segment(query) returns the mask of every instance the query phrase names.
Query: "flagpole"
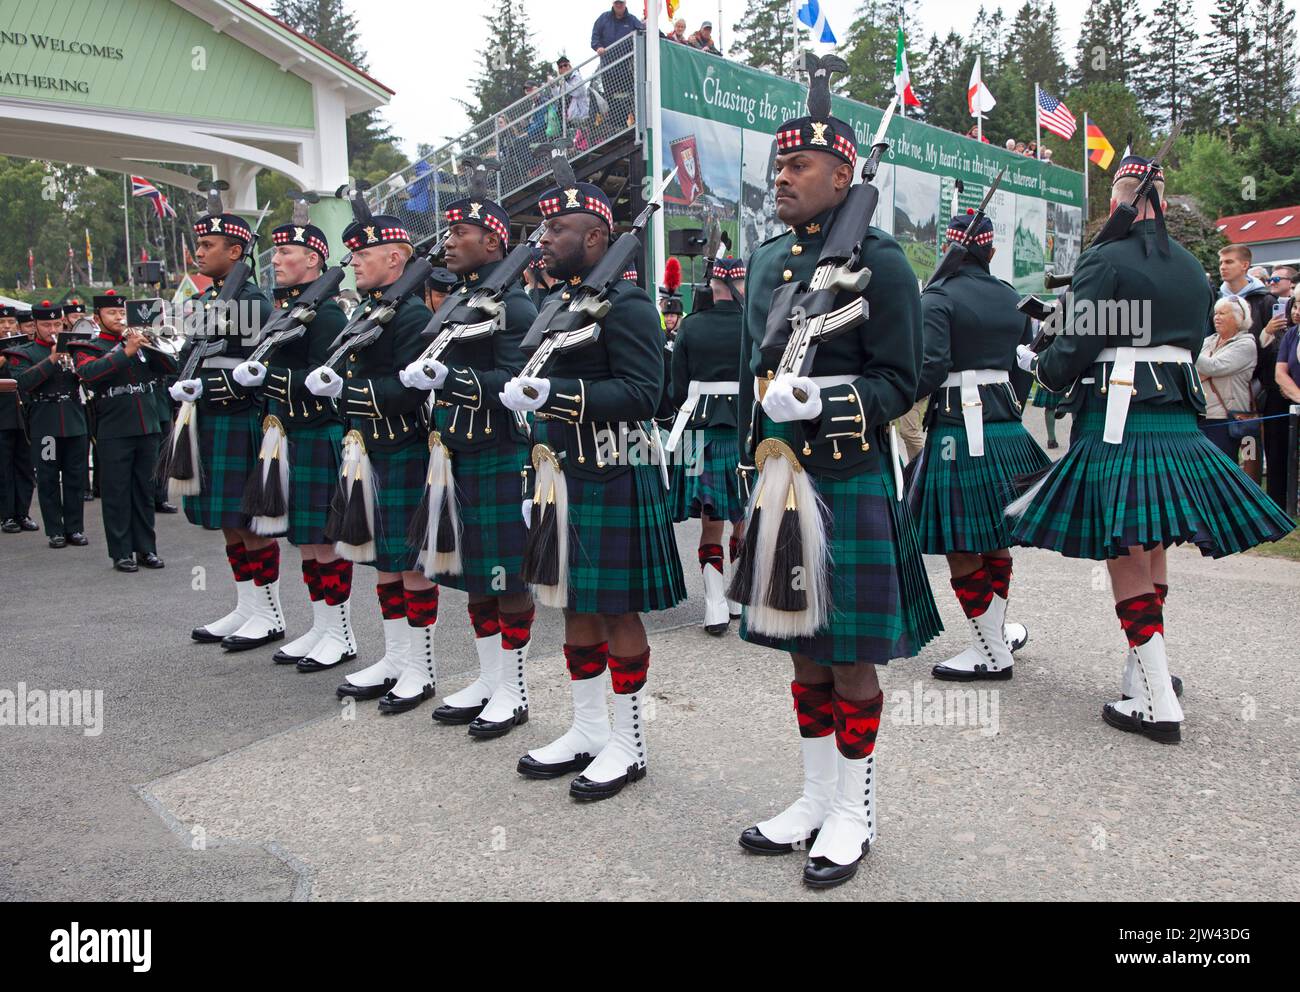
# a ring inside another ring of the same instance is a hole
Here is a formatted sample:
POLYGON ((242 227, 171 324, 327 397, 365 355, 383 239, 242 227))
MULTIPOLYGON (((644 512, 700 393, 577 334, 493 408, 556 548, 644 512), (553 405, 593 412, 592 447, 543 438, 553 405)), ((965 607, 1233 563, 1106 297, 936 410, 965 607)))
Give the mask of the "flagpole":
MULTIPOLYGON (((658 30, 661 0, 650 0, 645 35, 645 75, 646 81, 645 104, 649 112, 648 158, 646 197, 658 186, 662 170, 662 110, 660 76, 660 39, 658 30)), ((664 211, 654 212, 650 220, 650 241, 648 259, 653 270, 645 275, 645 286, 653 294, 666 264, 666 223, 664 211)))
POLYGON ((1035 83, 1035 94, 1034 103, 1035 107, 1036 127, 1035 154, 1036 158, 1041 158, 1042 141, 1041 134, 1041 106, 1039 102, 1040 96, 1040 88, 1039 84, 1035 83))
POLYGON ((1089 193, 1088 173, 1089 155, 1087 143, 1088 133, 1088 114, 1085 110, 1083 117, 1083 129, 1084 133, 1083 148, 1083 175, 1084 185, 1083 226, 1085 230, 1089 217, 1088 205, 1089 193))
POLYGON ((127 175, 123 173, 124 200, 123 204, 125 239, 125 253, 128 279, 128 283, 132 291, 134 291, 134 284, 129 225, 129 201, 128 197, 129 179, 127 175))

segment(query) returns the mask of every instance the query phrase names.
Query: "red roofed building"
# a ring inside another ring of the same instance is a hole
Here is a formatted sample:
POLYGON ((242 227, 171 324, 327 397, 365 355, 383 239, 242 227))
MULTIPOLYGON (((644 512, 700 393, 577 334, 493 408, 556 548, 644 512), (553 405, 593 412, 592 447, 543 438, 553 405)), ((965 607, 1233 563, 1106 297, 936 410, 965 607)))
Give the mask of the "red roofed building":
POLYGON ((1216 221, 1216 227, 1231 243, 1248 245, 1251 249, 1254 263, 1268 265, 1300 262, 1300 205, 1296 206, 1223 217, 1216 221))

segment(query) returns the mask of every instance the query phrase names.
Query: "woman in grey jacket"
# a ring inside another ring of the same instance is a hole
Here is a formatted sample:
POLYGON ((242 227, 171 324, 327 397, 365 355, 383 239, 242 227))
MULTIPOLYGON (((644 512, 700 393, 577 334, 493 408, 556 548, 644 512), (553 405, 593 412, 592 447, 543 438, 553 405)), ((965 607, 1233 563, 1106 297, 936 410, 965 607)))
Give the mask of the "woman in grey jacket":
POLYGON ((1243 439, 1249 438, 1257 454, 1260 442, 1259 423, 1251 424, 1246 438, 1230 436, 1229 426, 1232 421, 1254 409, 1251 391, 1251 381, 1258 357, 1258 347, 1252 335, 1246 332, 1250 325, 1250 309, 1241 297, 1231 296, 1217 300, 1212 314, 1215 333, 1206 337, 1196 365, 1204 386, 1206 414, 1200 428, 1221 451, 1236 463, 1243 439))

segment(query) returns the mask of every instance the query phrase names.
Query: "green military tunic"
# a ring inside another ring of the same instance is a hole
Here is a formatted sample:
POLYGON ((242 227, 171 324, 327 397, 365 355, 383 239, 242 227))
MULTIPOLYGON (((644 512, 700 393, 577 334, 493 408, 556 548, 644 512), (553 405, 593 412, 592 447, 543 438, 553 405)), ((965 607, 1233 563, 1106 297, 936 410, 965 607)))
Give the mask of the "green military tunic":
POLYGON ((1011 544, 1003 509, 1015 497, 1015 479, 1044 469, 1049 459, 1021 424, 1023 405, 1032 379, 1016 365, 1016 345, 1031 343, 1032 321, 1017 309, 1018 294, 972 257, 953 274, 927 287, 922 296, 924 356, 916 398, 930 400, 926 415, 927 441, 909 484, 908 497, 924 554, 994 552, 1011 544), (950 374, 973 370, 991 370, 1007 373, 1008 382, 977 385, 984 448, 982 456, 971 455, 960 386, 943 384, 950 374))
MULTIPOLYGON (((267 375, 259 391, 266 400, 266 416, 277 418, 287 437, 289 476, 287 540, 296 546, 328 543, 325 534, 329 505, 338 486, 343 423, 333 401, 311 394, 304 385, 308 375, 328 359, 330 346, 347 322, 341 307, 332 299, 321 303, 303 335, 267 355, 267 375)), ((275 289, 277 309, 290 309, 309 284, 275 289)))
MULTIPOLYGON (((442 389, 437 392, 433 426, 451 452, 461 525, 462 572, 457 575, 437 575, 437 582, 478 595, 514 594, 526 590, 520 573, 527 532, 520 511, 520 473, 528 459, 528 437, 513 413, 502 405, 499 397, 507 381, 519 373, 525 362, 519 346, 538 313, 528 293, 517 283, 504 295, 505 324, 488 338, 455 344, 439 359, 450 370, 442 389)), ((467 275, 457 293, 466 297, 501 264, 496 260, 467 275)))
MULTIPOLYGON (((428 392, 406 388, 397 377, 399 372, 422 353, 429 343, 420 336, 433 315, 419 298, 411 295, 404 300, 378 339, 367 347, 348 352, 341 365, 345 385, 337 403, 347 431, 356 433, 368 452, 377 488, 375 503, 375 527, 376 559, 369 563, 379 570, 393 573, 416 569, 418 550, 407 537, 423 495, 428 459, 428 423, 425 410, 428 392)), ((353 315, 353 321, 374 309, 385 286, 371 291, 353 315)))
MULTIPOLYGON (((617 614, 668 609, 685 599, 685 583, 660 470, 653 420, 664 390, 663 338, 658 311, 645 292, 634 283, 621 279, 608 292, 611 309, 601 322, 602 332, 596 342, 555 357, 542 375, 550 380, 550 393, 537 414, 534 439, 552 449, 560 458, 567 484, 571 533, 568 608, 577 612, 617 614)), ((553 292, 567 293, 570 286, 560 283, 553 292)))
POLYGON ((46 535, 50 538, 84 532, 84 494, 88 479, 89 435, 87 417, 76 372, 50 360, 51 347, 37 339, 8 352, 11 370, 17 380, 23 403, 29 412, 28 428, 39 503, 46 535))
POLYGON ((97 467, 108 552, 111 560, 156 553, 154 500, 155 494, 154 471, 157 463, 161 432, 155 402, 156 393, 165 388, 161 383, 176 372, 176 359, 157 350, 142 346, 133 358, 127 356, 120 337, 103 330, 99 336, 74 350, 78 377, 95 394, 97 467))
POLYGON ((1073 301, 1064 330, 1037 360, 1034 371, 1040 386, 1065 394, 1061 409, 1073 414, 1070 449, 1019 511, 1011 536, 1020 544, 1052 549, 1067 556, 1100 560, 1117 557, 1130 547, 1195 543, 1205 555, 1220 557, 1284 536, 1293 526, 1284 513, 1200 432, 1195 418, 1204 412, 1204 399, 1194 365, 1180 361, 1138 362, 1133 378, 1131 400, 1121 443, 1104 442, 1106 406, 1111 389, 1112 360, 1101 360, 1103 348, 1161 346, 1185 349, 1192 361, 1199 352, 1214 300, 1199 261, 1173 241, 1168 255, 1146 252, 1155 221, 1136 222, 1126 238, 1090 247, 1080 256, 1072 284, 1073 301))
POLYGON ((915 277, 899 245, 887 233, 872 227, 864 240, 862 263, 874 273, 864 294, 870 318, 860 326, 818 346, 813 362, 811 376, 853 376, 850 384, 821 388, 822 412, 818 420, 778 424, 766 416, 756 401, 753 376, 765 381, 781 356, 760 352, 774 290, 790 281, 807 282, 812 276, 833 210, 761 244, 747 262, 743 342, 745 362, 740 380, 739 437, 743 459, 748 463, 755 445, 766 437, 778 437, 789 443, 826 505, 832 571, 829 621, 812 636, 777 640, 750 630, 742 618, 741 637, 756 643, 804 655, 822 664, 880 663, 917 654, 941 629, 907 505, 898 501, 888 441, 888 424, 913 406, 922 359, 921 306, 915 277))
MULTIPOLYGON (((737 522, 744 516, 744 506, 739 494, 736 473, 739 457, 736 435, 737 424, 736 395, 700 395, 688 418, 674 458, 684 461, 685 510, 690 517, 707 517, 737 522)), ((689 315, 679 325, 672 353, 669 397, 674 408, 680 409, 689 396, 691 383, 739 383, 743 311, 740 303, 733 299, 716 302, 711 308, 689 315)))
MULTIPOLYGON (((259 401, 254 392, 237 385, 230 372, 250 355, 259 328, 268 320, 272 309, 268 296, 251 280, 247 280, 235 297, 227 346, 223 354, 205 359, 195 376, 202 381, 203 391, 197 403, 201 492, 185 498, 185 513, 190 522, 208 529, 246 528, 250 520, 241 508, 247 477, 255 465, 260 439, 259 401)), ((225 280, 218 279, 196 299, 197 306, 205 308, 220 294, 225 280)), ((187 355, 181 354, 182 367, 187 355)))

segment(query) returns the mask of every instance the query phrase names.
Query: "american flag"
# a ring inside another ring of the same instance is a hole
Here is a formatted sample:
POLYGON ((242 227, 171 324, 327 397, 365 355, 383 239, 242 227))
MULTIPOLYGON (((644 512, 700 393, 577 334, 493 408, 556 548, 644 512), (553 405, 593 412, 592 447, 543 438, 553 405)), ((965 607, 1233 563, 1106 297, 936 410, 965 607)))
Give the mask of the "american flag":
POLYGON ((133 197, 147 197, 151 199, 158 216, 162 218, 167 216, 176 217, 176 212, 159 189, 142 177, 130 176, 133 197))
POLYGON ((1076 131, 1076 119, 1061 100, 1040 89, 1038 97, 1038 114, 1040 125, 1068 142, 1076 131))

